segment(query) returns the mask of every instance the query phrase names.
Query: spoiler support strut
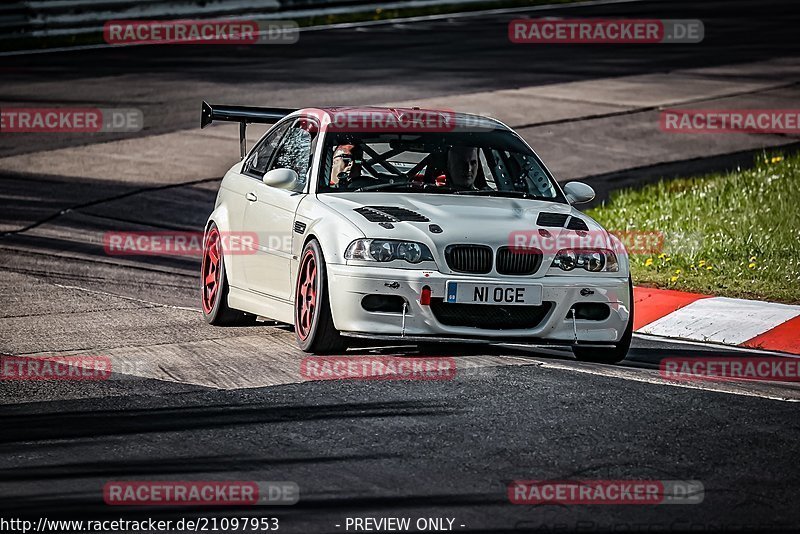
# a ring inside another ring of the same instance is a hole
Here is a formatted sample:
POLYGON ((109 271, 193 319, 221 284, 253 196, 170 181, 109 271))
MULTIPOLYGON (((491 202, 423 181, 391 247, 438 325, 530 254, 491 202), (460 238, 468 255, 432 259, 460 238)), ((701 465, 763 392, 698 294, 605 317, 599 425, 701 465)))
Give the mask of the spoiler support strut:
POLYGON ((266 108, 243 106, 210 105, 203 100, 201 111, 201 130, 215 121, 239 122, 240 158, 244 159, 246 152, 246 126, 250 123, 273 124, 297 110, 282 108, 266 108))

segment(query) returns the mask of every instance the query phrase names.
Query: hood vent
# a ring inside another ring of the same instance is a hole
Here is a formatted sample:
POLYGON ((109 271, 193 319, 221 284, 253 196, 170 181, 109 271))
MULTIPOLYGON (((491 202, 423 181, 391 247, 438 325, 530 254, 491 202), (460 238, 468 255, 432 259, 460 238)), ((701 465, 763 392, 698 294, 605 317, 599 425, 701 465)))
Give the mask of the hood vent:
POLYGON ((588 231, 589 229, 585 221, 576 217, 572 217, 567 225, 567 229, 571 230, 580 231, 588 231))
POLYGON ((368 220, 372 222, 429 222, 428 218, 418 213, 401 207, 381 206, 365 206, 354 210, 362 215, 368 220))
POLYGON ((585 221, 577 217, 570 217, 566 214, 564 214, 541 212, 537 219, 537 225, 541 227, 554 227, 563 228, 569 217, 570 221, 566 226, 566 229, 578 231, 588 231, 589 229, 585 221))
POLYGON ((537 219, 537 225, 544 227, 563 227, 566 222, 568 215, 564 214, 552 213, 541 212, 537 219))

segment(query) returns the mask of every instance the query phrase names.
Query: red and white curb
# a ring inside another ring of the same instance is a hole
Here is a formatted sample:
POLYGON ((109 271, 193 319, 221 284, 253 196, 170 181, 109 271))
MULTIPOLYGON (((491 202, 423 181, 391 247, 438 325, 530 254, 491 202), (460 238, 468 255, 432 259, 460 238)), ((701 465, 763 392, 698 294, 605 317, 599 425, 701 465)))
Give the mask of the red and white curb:
POLYGON ((635 308, 634 319, 634 330, 640 333, 667 337, 718 343, 796 354, 800 354, 800 306, 722 297, 715 297, 699 294, 642 287, 634 287, 635 308))

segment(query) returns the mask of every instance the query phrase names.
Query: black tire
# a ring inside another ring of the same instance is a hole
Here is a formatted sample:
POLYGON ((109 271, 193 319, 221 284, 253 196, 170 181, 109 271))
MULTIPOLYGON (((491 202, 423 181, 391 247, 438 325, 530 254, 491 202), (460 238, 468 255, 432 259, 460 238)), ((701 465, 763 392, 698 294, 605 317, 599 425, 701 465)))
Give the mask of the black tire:
POLYGON ((219 231, 216 224, 212 223, 207 230, 203 243, 203 254, 201 268, 201 307, 204 318, 208 324, 216 326, 246 326, 255 324, 257 316, 228 307, 228 300, 229 287, 225 270, 225 266, 219 231))
POLYGON ((313 239, 306 244, 301 255, 300 266, 297 277, 294 310, 294 323, 297 342, 302 351, 309 353, 321 354, 344 351, 346 347, 345 340, 335 328, 330 307, 325 260, 318 242, 313 239))
POLYGON ((577 360, 582 361, 609 364, 614 364, 623 361, 627 355, 631 344, 634 320, 634 305, 632 279, 629 278, 630 305, 631 311, 628 324, 620 341, 614 346, 603 348, 573 346, 572 349, 577 360))

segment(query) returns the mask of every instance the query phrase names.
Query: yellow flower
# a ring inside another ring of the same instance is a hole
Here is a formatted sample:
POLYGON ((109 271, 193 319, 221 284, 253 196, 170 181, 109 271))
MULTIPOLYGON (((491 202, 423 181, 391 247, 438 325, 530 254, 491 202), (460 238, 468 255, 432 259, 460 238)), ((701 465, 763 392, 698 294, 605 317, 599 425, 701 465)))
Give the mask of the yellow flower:
POLYGON ((701 260, 698 262, 698 266, 701 267, 706 264, 705 260, 701 260))
POLYGON ((667 262, 671 261, 671 258, 670 257, 666 257, 665 260, 667 262))
POLYGON ((705 268, 708 270, 712 270, 712 265, 711 267, 710 265, 705 268))
POLYGON ((751 269, 753 269, 757 266, 756 265, 755 263, 751 263, 747 266, 751 269))
POLYGON ((675 274, 680 274, 682 272, 681 269, 677 269, 676 271, 675 269, 675 274))
POLYGON ((784 158, 781 156, 774 156, 776 157, 772 157, 770 161, 773 164, 782 161, 784 158))
POLYGON ((645 263, 645 266, 651 266, 653 264, 653 260, 652 258, 648 258, 645 263))
POLYGON ((678 277, 676 276, 672 276, 670 280, 672 281, 670 282, 673 282, 677 281, 678 277))
POLYGON ((667 256, 665 255, 667 254, 663 253, 658 256, 658 259, 663 259, 667 256))

